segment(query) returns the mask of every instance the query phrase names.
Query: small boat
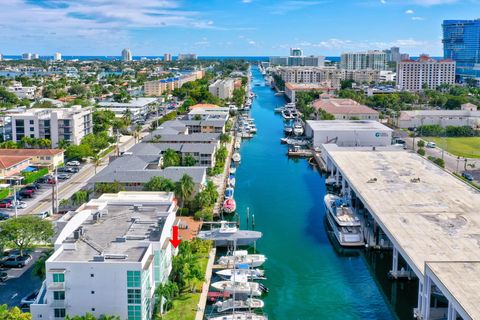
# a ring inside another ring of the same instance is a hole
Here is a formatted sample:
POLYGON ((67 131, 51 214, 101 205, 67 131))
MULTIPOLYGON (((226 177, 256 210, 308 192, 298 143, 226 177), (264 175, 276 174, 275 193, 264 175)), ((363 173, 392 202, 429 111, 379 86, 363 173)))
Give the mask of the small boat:
POLYGON ((208 318, 210 320, 268 320, 268 317, 264 315, 259 315, 254 313, 246 312, 236 312, 232 314, 216 316, 208 318))
POLYGON ((281 144, 287 144, 288 138, 280 138, 281 144))
MULTIPOLYGON (((224 247, 235 243, 239 246, 247 246, 252 244, 256 241, 262 237, 262 233, 258 231, 246 230, 240 230, 236 227, 235 222, 220 221, 220 227, 212 229, 213 230, 199 231, 198 238, 205 240, 209 240, 213 241, 216 247, 224 247)), ((237 260, 240 262, 242 260, 237 260)))
POLYGON ((362 225, 359 217, 355 214, 350 206, 341 198, 332 194, 326 194, 324 198, 327 214, 327 220, 334 233, 335 237, 341 246, 350 247, 355 247, 364 246, 362 225))
POLYGON ((233 252, 233 255, 223 256, 219 258, 218 264, 226 266, 234 266, 234 264, 245 264, 251 267, 255 268, 260 266, 264 264, 267 259, 265 255, 259 254, 248 254, 248 251, 244 250, 238 250, 233 252))
POLYGON ((283 107, 278 107, 274 109, 275 114, 276 113, 280 113, 286 109, 283 107))
POLYGON ((275 96, 280 96, 284 95, 285 92, 283 91, 279 91, 275 93, 275 96))
POLYGON ((225 279, 231 279, 234 275, 237 276, 245 276, 250 280, 265 280, 264 274, 264 270, 258 269, 249 269, 249 266, 246 264, 241 264, 237 265, 237 269, 224 269, 216 272, 216 274, 225 279))
POLYGON ((294 135, 298 136, 303 135, 304 131, 304 130, 303 126, 301 122, 297 120, 294 124, 293 127, 293 131, 294 135))
POLYGON ((223 312, 228 311, 232 309, 239 310, 262 308, 264 307, 264 303, 262 300, 254 298, 249 298, 245 300, 239 300, 229 299, 224 301, 220 301, 215 304, 217 308, 217 312, 223 312))
POLYGON ((287 134, 291 134, 293 131, 294 130, 291 125, 287 123, 287 124, 284 125, 284 133, 287 134))
POLYGON ((245 294, 253 296, 261 296, 263 291, 260 287, 259 283, 255 282, 246 282, 241 279, 241 281, 218 281, 211 284, 214 289, 224 292, 239 294, 245 294))
POLYGON ((234 175, 230 175, 228 179, 228 184, 230 187, 234 187, 236 183, 236 179, 234 175))
POLYGON ((328 186, 332 186, 336 185, 336 178, 333 176, 331 176, 325 179, 325 184, 328 186))
POLYGON ((233 198, 234 193, 234 189, 231 187, 227 187, 225 191, 225 197, 226 199, 233 198))
POLYGON ((235 167, 231 167, 230 170, 230 175, 235 175, 236 173, 236 168, 235 167))
POLYGON ((232 213, 236 211, 236 203, 234 199, 233 198, 229 198, 225 200, 223 204, 223 211, 226 213, 232 213))
POLYGON ((235 162, 239 163, 241 160, 241 155, 237 152, 235 152, 232 157, 232 160, 235 162))

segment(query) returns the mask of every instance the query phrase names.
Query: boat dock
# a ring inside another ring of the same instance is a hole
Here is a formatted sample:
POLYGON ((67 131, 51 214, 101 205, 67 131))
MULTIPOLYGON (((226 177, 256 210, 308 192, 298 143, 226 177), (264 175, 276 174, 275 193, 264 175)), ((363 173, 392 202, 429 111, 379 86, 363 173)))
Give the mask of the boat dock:
POLYGON ((309 149, 299 149, 293 148, 288 150, 287 155, 290 157, 296 157, 305 158, 312 157, 313 155, 313 151, 309 149))
POLYGON ((480 305, 478 295, 480 291, 480 215, 478 211, 480 207, 480 193, 472 187, 418 155, 404 150, 388 148, 344 148, 333 145, 324 145, 327 169, 342 187, 342 193, 349 197, 353 207, 363 213, 364 225, 369 246, 380 245, 381 240, 392 248, 392 267, 389 274, 393 278, 408 278, 418 282, 418 297, 414 315, 419 319, 437 319, 433 315, 442 315, 441 319, 454 320, 459 316, 463 319, 480 319, 480 305), (436 303, 439 295, 448 302, 445 307, 441 307, 436 303))

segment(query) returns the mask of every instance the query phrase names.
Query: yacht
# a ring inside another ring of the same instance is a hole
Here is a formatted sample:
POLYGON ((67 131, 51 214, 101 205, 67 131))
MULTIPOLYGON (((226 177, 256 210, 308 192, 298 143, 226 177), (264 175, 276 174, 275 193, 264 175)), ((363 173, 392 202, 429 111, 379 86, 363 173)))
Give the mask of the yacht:
POLYGON ((233 200, 233 196, 232 198, 228 198, 224 201, 223 206, 223 211, 228 214, 232 213, 236 211, 236 203, 234 199, 233 200))
POLYGON ((214 289, 224 292, 230 293, 243 294, 254 296, 261 296, 263 291, 262 290, 260 284, 256 282, 252 282, 244 281, 244 279, 240 279, 240 281, 236 280, 224 281, 218 281, 211 284, 214 289))
MULTIPOLYGON (((220 221, 220 227, 205 231, 199 231, 198 238, 205 240, 212 240, 217 247, 224 247, 236 242, 237 246, 247 246, 252 244, 256 241, 262 237, 262 233, 258 231, 244 230, 240 230, 236 227, 234 222, 220 221)), ((252 258, 249 259, 253 261, 252 258)))
POLYGON ((225 191, 225 197, 226 199, 233 198, 234 190, 234 188, 232 187, 227 187, 225 191))
POLYGON ((283 110, 282 113, 283 118, 286 120, 293 119, 293 117, 290 110, 283 110))
POLYGON ((284 126, 284 130, 285 134, 289 135, 290 134, 293 132, 293 128, 292 128, 291 124, 287 123, 284 126))
POLYGON ((228 311, 233 309, 236 310, 262 308, 264 307, 264 303, 262 300, 254 298, 248 298, 245 300, 239 300, 229 299, 224 301, 220 301, 215 304, 217 308, 217 312, 223 312, 228 311))
POLYGON ((360 220, 349 205, 341 198, 332 194, 327 194, 324 198, 327 214, 327 220, 334 233, 335 237, 341 246, 349 247, 362 246, 366 245, 363 239, 362 225, 360 220))
POLYGON ((259 315, 254 313, 246 312, 236 312, 231 314, 225 315, 216 316, 208 318, 210 320, 268 320, 268 317, 264 315, 259 315))
POLYGON ((234 266, 234 262, 238 264, 245 264, 250 267, 255 268, 260 266, 264 264, 267 259, 265 255, 259 254, 248 254, 248 251, 244 250, 238 250, 233 252, 233 255, 229 255, 220 257, 218 264, 225 266, 230 266, 230 265, 234 266))
POLYGON ((293 131, 294 135, 298 136, 303 135, 304 131, 304 129, 302 123, 298 120, 296 120, 293 126, 293 131))
POLYGON ((265 280, 264 274, 264 270, 259 269, 255 268, 251 270, 247 264, 239 264, 237 269, 224 269, 216 272, 217 275, 225 279, 230 279, 234 276, 239 276, 246 275, 249 280, 265 280))
POLYGON ((232 157, 232 160, 235 162, 239 163, 241 160, 241 155, 237 152, 235 152, 232 157))

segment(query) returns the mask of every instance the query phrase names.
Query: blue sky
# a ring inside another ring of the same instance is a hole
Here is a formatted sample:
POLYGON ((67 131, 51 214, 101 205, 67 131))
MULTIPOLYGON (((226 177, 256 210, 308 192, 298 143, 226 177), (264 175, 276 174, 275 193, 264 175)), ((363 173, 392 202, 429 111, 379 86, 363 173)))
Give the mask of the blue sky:
POLYGON ((480 18, 480 0, 158 0, 0 0, 0 52, 4 54, 20 54, 24 52, 37 52, 43 55, 51 55, 58 50, 65 55, 119 55, 123 47, 130 47, 134 55, 160 55, 164 53, 194 52, 200 55, 276 55, 287 54, 289 47, 302 47, 306 54, 339 55, 342 51, 377 49, 398 46, 405 52, 412 54, 427 53, 437 56, 442 54, 441 39, 441 22, 445 19, 469 19, 480 18))

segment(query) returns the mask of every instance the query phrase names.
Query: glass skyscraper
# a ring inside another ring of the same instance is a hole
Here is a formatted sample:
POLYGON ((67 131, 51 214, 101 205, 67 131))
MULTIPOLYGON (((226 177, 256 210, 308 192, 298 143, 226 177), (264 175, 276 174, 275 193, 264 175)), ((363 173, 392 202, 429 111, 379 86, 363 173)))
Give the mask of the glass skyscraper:
POLYGON ((444 58, 456 61, 456 74, 458 79, 472 78, 476 78, 480 80, 480 19, 474 20, 444 20, 442 27, 443 27, 443 38, 444 58))

